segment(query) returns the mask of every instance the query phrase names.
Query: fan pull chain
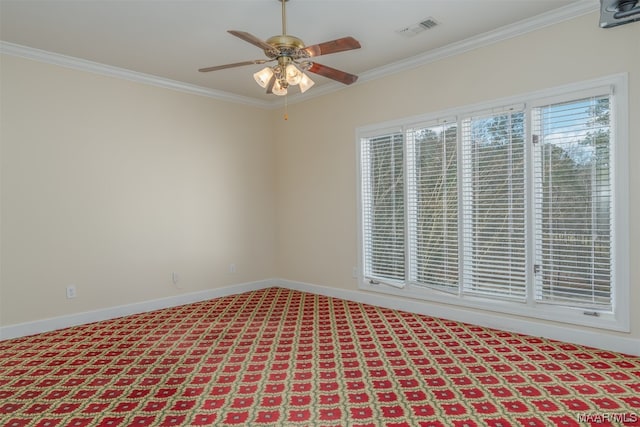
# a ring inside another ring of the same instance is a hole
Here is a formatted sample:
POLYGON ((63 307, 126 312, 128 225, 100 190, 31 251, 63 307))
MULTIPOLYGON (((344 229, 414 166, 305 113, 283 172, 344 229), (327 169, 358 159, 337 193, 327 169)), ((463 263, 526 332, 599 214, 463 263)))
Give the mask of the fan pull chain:
POLYGON ((286 122, 288 119, 288 96, 289 95, 285 94, 284 101, 285 104, 284 119, 286 122))

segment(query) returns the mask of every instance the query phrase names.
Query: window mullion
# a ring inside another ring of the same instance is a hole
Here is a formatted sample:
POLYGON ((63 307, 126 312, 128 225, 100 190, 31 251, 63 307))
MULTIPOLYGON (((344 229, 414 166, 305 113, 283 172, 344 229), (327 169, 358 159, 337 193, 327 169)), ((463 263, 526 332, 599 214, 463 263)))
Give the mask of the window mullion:
POLYGON ((527 305, 531 306, 535 303, 536 271, 537 270, 535 266, 537 262, 535 249, 536 223, 536 216, 537 210, 536 197, 535 169, 536 165, 534 158, 536 148, 533 124, 535 123, 534 115, 534 111, 528 103, 525 107, 525 116, 527 120, 525 127, 525 201, 526 205, 525 214, 525 240, 526 244, 525 253, 525 261, 526 301, 527 305))

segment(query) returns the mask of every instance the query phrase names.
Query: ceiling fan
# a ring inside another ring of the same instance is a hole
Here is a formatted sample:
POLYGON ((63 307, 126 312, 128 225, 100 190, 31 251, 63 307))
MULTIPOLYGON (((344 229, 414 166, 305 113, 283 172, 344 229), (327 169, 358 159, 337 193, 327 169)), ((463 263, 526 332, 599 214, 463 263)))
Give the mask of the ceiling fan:
POLYGON ((358 76, 315 62, 313 58, 323 55, 361 48, 359 41, 352 37, 345 37, 306 47, 302 40, 286 33, 286 0, 279 0, 282 4, 282 34, 271 37, 265 41, 247 32, 232 30, 227 31, 231 34, 262 49, 269 59, 258 59, 198 69, 201 73, 255 64, 265 64, 271 62, 276 62, 275 66, 268 66, 254 74, 254 78, 261 87, 266 88, 266 94, 286 95, 288 86, 298 85, 303 93, 315 83, 304 73, 306 71, 320 75, 347 85, 354 83, 358 76))

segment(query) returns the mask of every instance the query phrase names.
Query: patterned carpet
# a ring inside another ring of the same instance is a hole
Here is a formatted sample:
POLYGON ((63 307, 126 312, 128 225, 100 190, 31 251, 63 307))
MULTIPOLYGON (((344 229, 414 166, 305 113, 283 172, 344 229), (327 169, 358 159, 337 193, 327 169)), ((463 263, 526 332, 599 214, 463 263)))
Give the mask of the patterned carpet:
POLYGON ((640 358, 505 332, 279 288, 272 288, 23 338, 0 342, 0 424, 6 426, 181 426, 189 425, 304 426, 640 426, 640 358))

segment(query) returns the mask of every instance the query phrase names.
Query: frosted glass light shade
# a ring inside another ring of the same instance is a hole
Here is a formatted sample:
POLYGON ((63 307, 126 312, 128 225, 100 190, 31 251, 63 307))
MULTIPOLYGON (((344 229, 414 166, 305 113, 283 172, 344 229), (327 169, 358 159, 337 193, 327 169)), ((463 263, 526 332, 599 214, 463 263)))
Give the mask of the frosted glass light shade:
POLYGON ((277 79, 272 89, 273 94, 280 96, 288 94, 287 93, 287 88, 283 88, 278 80, 277 79))
POLYGON ((273 75, 273 71, 270 67, 266 67, 258 72, 257 72, 253 75, 255 80, 261 87, 266 88, 266 87, 270 80, 273 75))
POLYGON ((310 88, 316 83, 305 74, 301 72, 302 76, 299 83, 300 87, 301 93, 303 93, 310 88))
POLYGON ((299 84, 302 78, 303 73, 293 64, 290 64, 286 66, 285 74, 287 82, 291 85, 295 85, 299 84))

